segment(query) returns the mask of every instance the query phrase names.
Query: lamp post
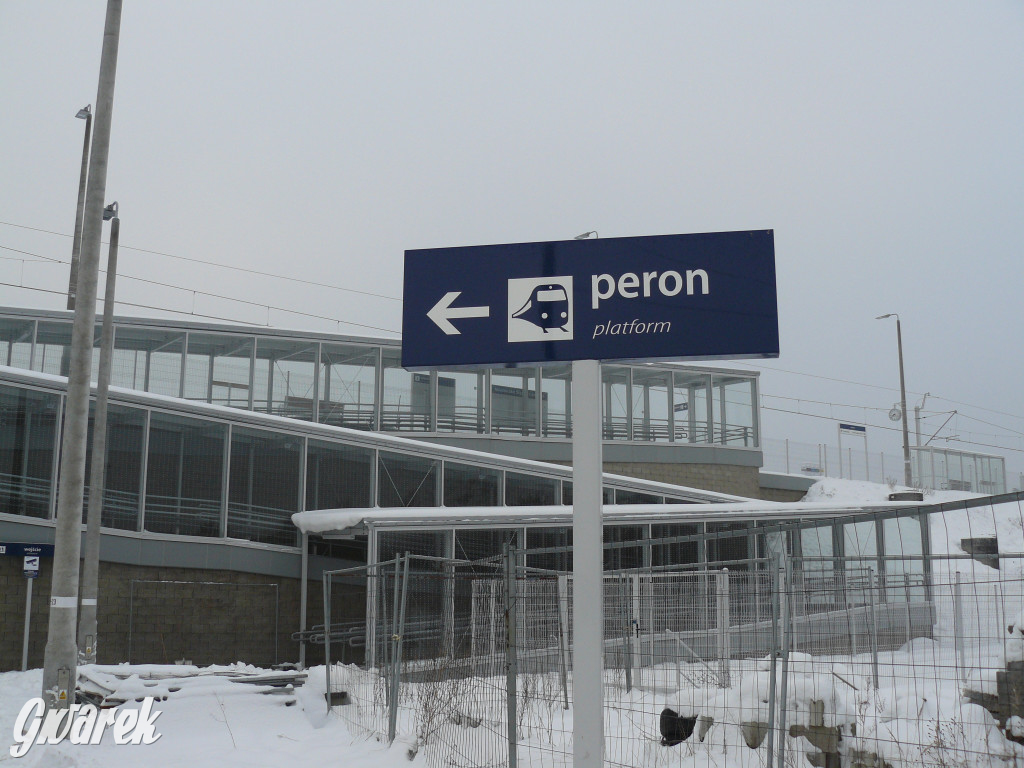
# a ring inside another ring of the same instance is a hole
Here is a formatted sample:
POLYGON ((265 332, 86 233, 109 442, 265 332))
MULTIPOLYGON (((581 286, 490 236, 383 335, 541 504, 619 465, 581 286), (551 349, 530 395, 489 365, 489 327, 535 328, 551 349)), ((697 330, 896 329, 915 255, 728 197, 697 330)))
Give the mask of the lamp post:
POLYGON ((113 333, 112 320, 114 301, 119 230, 118 205, 116 201, 103 209, 103 220, 111 222, 110 237, 106 277, 92 448, 86 532, 82 562, 82 578, 80 592, 81 615, 79 620, 77 643, 80 663, 91 664, 96 662, 98 642, 97 613, 99 556, 106 466, 107 399, 111 374, 113 333))
POLYGON ((77 286, 63 432, 61 439, 61 463, 58 475, 58 495, 48 628, 40 695, 47 709, 66 709, 74 701, 78 658, 76 640, 81 544, 82 505, 92 357, 95 329, 95 306, 102 223, 102 210, 104 205, 122 0, 107 0, 96 105, 96 125, 90 148, 89 189, 82 221, 81 276, 77 286))
POLYGON ((908 415, 907 411, 902 342, 900 319, 898 313, 889 313, 875 318, 879 320, 891 317, 896 317, 901 399, 902 427, 905 480, 905 485, 909 487, 913 485, 909 441, 908 415))
POLYGON ((82 222, 84 213, 89 161, 89 152, 92 128, 92 113, 90 104, 76 112, 76 117, 86 121, 80 176, 80 181, 75 226, 73 236, 72 254, 67 301, 67 310, 74 310, 77 291, 78 273, 82 235, 82 222))

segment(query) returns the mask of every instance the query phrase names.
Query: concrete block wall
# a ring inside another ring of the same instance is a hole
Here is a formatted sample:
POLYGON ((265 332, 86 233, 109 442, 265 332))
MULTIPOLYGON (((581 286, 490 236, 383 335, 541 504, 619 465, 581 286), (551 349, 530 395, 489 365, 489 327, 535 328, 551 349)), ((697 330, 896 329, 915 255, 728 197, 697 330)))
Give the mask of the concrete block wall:
MULTIPOLYGON (((298 644, 289 637, 300 627, 300 580, 222 570, 137 566, 101 562, 99 583, 98 622, 99 626, 98 663, 113 664, 124 662, 173 664, 178 659, 191 659, 194 664, 226 664, 238 661, 261 666, 298 661, 298 644)), ((0 671, 20 669, 26 592, 20 558, 0 556, 0 671)), ((52 561, 44 558, 41 571, 33 586, 28 668, 42 667, 47 634, 52 561)), ((335 587, 332 603, 335 616, 359 618, 365 616, 365 589, 358 586, 343 588, 335 587)), ((318 579, 309 581, 308 625, 323 623, 322 589, 318 579)), ((321 646, 307 648, 307 664, 323 664, 321 646)))
POLYGON ((760 498, 759 475, 759 467, 715 464, 632 462, 604 462, 605 472, 718 492, 743 496, 749 498, 760 498))

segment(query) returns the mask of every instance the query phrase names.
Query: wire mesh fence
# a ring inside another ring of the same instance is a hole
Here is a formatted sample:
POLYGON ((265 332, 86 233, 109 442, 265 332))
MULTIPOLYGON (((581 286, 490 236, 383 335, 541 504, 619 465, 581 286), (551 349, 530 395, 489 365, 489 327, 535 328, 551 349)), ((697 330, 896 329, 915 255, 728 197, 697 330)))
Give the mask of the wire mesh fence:
POLYGON ((530 766, 553 768, 572 765, 572 682, 575 675, 604 674, 604 764, 614 766, 851 766, 855 768, 1024 765, 1024 555, 885 555, 838 557, 781 556, 743 561, 605 571, 604 584, 604 672, 573 667, 572 573, 523 567, 529 553, 508 548, 502 556, 473 562, 403 555, 384 563, 325 575, 325 606, 328 624, 332 578, 358 570, 366 579, 369 598, 366 665, 335 664, 328 635, 328 694, 336 714, 371 736, 406 744, 410 752, 431 766, 530 766))

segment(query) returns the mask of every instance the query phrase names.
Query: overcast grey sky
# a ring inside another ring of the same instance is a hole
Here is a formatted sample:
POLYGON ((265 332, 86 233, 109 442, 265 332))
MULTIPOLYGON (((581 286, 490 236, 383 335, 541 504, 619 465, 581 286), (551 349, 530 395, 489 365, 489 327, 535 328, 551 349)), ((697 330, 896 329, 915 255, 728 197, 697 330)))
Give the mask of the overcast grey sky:
MULTIPOLYGON (((122 245, 275 273, 392 297, 382 298, 299 284, 123 249, 119 272, 330 318, 325 321, 121 279, 119 300, 285 327, 378 333, 344 321, 399 331, 404 249, 568 238, 589 229, 605 237, 763 228, 775 229, 782 355, 761 365, 765 405, 889 427, 885 412, 898 397, 895 326, 874 316, 897 311, 902 317, 908 390, 933 393, 927 410, 963 412, 942 434, 1005 447, 1011 469, 1024 469, 1022 288, 1024 284, 1024 2, 700 3, 522 2, 510 3, 124 1, 106 197, 121 204, 122 245), (852 410, 814 404, 811 400, 860 406, 852 410)), ((40 263, 9 248, 67 261, 71 238, 22 228, 31 227, 69 235, 73 228, 83 125, 74 112, 95 101, 105 1, 0 1, 0 247, 0 281, 59 292, 0 287, 0 304, 62 308, 68 266, 40 263)), ((768 410, 763 419, 767 438, 836 442, 835 421, 768 410)), ((896 453, 899 433, 873 429, 869 448, 896 453)), ((122 304, 120 314, 158 314, 122 304)))

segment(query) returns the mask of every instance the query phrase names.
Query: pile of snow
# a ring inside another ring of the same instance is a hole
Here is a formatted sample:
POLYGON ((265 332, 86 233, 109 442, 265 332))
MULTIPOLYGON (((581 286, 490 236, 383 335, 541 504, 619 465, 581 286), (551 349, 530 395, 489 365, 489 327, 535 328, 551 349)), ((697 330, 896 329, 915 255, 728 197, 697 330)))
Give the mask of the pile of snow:
MULTIPOLYGON (((888 502, 890 493, 920 490, 900 485, 891 485, 863 481, 832 478, 823 478, 813 484, 802 500, 808 502, 829 502, 839 504, 884 504, 888 502)), ((956 491, 937 491, 924 489, 924 504, 934 504, 980 497, 976 494, 956 491)))

